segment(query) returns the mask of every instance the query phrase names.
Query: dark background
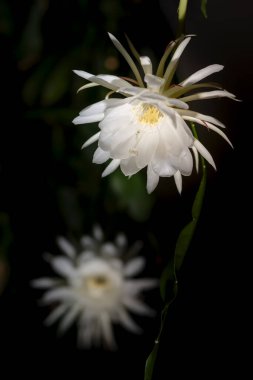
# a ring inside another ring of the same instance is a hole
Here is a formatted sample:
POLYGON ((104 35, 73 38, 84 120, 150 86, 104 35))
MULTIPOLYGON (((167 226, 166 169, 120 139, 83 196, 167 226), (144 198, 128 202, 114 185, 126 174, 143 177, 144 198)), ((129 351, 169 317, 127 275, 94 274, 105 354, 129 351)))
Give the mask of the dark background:
MULTIPOLYGON (((94 133, 95 125, 74 127, 71 122, 81 109, 105 94, 92 89, 77 95, 76 91, 84 82, 73 75, 72 69, 82 69, 94 73, 127 74, 128 67, 112 46, 105 32, 110 31, 124 43, 125 31, 142 54, 148 54, 157 62, 168 42, 176 35, 176 1, 117 0, 79 1, 62 0, 6 1, 0 0, 1 95, 0 166, 0 291, 0 315, 1 361, 8 364, 9 372, 18 366, 20 374, 28 376, 40 374, 61 376, 68 373, 74 378, 123 378, 142 379, 145 360, 153 345, 159 325, 159 315, 155 320, 139 319, 145 330, 144 336, 137 337, 130 335, 118 328, 116 332, 120 350, 115 354, 100 350, 82 351, 76 349, 74 328, 62 338, 57 338, 56 328, 45 328, 42 323, 48 311, 37 306, 38 292, 30 288, 30 280, 50 273, 42 258, 43 251, 58 253, 54 238, 60 234, 76 241, 84 233, 90 233, 93 224, 98 221, 105 230, 106 236, 111 239, 118 231, 126 231, 130 243, 138 239, 144 240, 143 254, 147 256, 148 264, 144 276, 158 276, 174 248, 178 232, 190 219, 190 207, 200 178, 195 174, 183 180, 183 194, 178 196, 172 179, 161 179, 157 190, 149 197, 145 192, 145 173, 134 177, 129 181, 119 172, 101 180, 102 166, 90 163, 94 147, 80 152, 83 141, 94 133), (36 365, 35 373, 31 363, 36 365)), ((250 187, 251 171, 251 96, 253 55, 251 26, 253 11, 251 1, 209 0, 207 6, 208 19, 204 19, 200 11, 200 1, 190 1, 186 28, 187 32, 196 34, 183 55, 177 76, 182 79, 196 70, 213 63, 225 64, 224 71, 211 79, 220 81, 227 90, 236 94, 241 103, 225 99, 196 104, 195 108, 220 118, 227 126, 227 134, 234 146, 234 151, 218 135, 200 132, 201 138, 214 157, 218 170, 208 167, 208 185, 201 220, 179 277, 179 296, 170 311, 156 374, 157 379, 179 378, 183 375, 205 378, 235 374, 238 379, 244 379, 248 361, 247 353, 244 348, 249 338, 248 326, 250 298, 248 293, 251 246, 251 222, 251 191, 250 187)), ((158 293, 154 292, 146 300, 159 310, 160 302, 158 293)))

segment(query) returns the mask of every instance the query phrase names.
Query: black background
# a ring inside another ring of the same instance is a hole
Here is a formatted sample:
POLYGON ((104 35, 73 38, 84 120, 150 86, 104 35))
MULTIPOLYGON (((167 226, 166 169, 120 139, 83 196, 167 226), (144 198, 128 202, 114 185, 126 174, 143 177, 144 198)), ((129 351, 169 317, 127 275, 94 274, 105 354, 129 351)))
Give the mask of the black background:
MULTIPOLYGON (((228 377, 235 373, 238 379, 244 379, 248 361, 247 352, 244 347, 248 342, 249 331, 247 323, 251 298, 248 292, 250 284, 251 226, 251 94, 253 55, 252 48, 252 5, 250 1, 210 0, 207 7, 208 19, 204 19, 199 10, 200 1, 190 1, 186 31, 197 35, 183 57, 179 72, 182 78, 203 66, 214 63, 224 64, 225 68, 219 79, 227 90, 235 93, 242 103, 218 99, 214 105, 199 105, 227 124, 227 133, 234 146, 234 151, 214 133, 206 142, 217 163, 217 173, 208 167, 208 184, 201 221, 179 277, 179 296, 170 311, 165 334, 161 343, 162 351, 156 372, 156 379, 177 379, 184 374, 204 379, 211 375, 228 377)), ((13 31, 9 34, 1 33, 1 133, 0 142, 1 170, 1 211, 9 216, 12 239, 8 249, 9 279, 0 301, 1 362, 8 363, 9 373, 17 367, 20 374, 35 377, 39 374, 63 376, 68 373, 71 378, 114 379, 124 378, 141 379, 146 358, 152 347, 159 325, 159 316, 154 320, 141 320, 146 334, 142 337, 130 336, 119 328, 117 332, 120 349, 117 353, 108 353, 101 350, 81 351, 75 348, 75 329, 62 338, 56 338, 56 328, 47 329, 41 324, 48 311, 39 309, 36 303, 38 294, 28 286, 31 279, 43 275, 47 269, 41 258, 42 252, 55 250, 54 239, 58 234, 73 233, 62 219, 58 204, 58 191, 62 176, 68 176, 69 182, 75 184, 76 178, 68 167, 63 167, 61 162, 55 162, 51 149, 51 129, 43 120, 26 118, 33 107, 26 104, 23 97, 23 85, 34 69, 20 70, 18 42, 26 23, 33 1, 11 2, 9 4, 13 20, 13 31)), ((99 215, 100 222, 107 224, 109 233, 116 228, 127 230, 131 242, 141 237, 144 241, 145 253, 151 257, 145 275, 158 275, 166 258, 166 251, 172 249, 179 229, 188 220, 189 208, 195 189, 194 184, 198 177, 184 181, 185 188, 181 196, 177 195, 168 179, 160 181, 150 219, 141 224, 123 213, 106 215, 105 210, 99 215), (150 232, 155 235, 160 247, 160 262, 152 256, 153 251, 148 245, 150 232)), ((112 31, 122 40, 125 31, 140 49, 147 52, 148 46, 158 58, 175 32, 176 9, 177 1, 122 1, 120 9, 124 11, 117 16, 112 12, 108 17, 118 23, 112 31)), ((110 43, 106 36, 108 21, 101 3, 87 2, 86 9, 71 0, 48 1, 48 8, 42 27, 45 43, 39 60, 55 51, 63 56, 68 47, 79 42, 88 29, 88 25, 94 24, 97 35, 107 47, 110 43)), ((72 107, 74 116, 80 107, 78 103, 73 107, 71 96, 66 95, 60 100, 62 107, 72 107)), ((158 293, 153 292, 149 301, 159 310, 158 293)), ((109 11, 115 7, 115 2, 111 1, 109 11)), ((86 228, 89 224, 88 217, 83 224, 86 228)), ((92 222, 99 214, 94 212, 92 222)))

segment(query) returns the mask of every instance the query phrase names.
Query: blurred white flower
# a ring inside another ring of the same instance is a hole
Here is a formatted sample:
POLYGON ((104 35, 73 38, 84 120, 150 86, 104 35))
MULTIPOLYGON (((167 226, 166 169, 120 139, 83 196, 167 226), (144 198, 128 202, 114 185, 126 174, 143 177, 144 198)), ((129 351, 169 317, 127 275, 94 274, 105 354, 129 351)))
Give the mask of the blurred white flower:
MULTIPOLYGON (((145 290, 155 287, 159 282, 155 279, 137 279, 131 278, 141 272, 145 265, 145 259, 141 257, 135 257, 123 263, 121 256, 126 250, 126 237, 122 234, 118 235, 114 243, 110 242, 103 243, 103 233, 98 225, 94 230, 94 237, 85 236, 81 239, 82 251, 78 255, 71 243, 62 237, 58 238, 57 243, 65 255, 61 256, 48 258, 53 270, 62 278, 40 278, 32 281, 32 286, 37 288, 46 289, 41 301, 43 305, 56 305, 45 321, 46 325, 50 325, 60 319, 59 331, 64 332, 75 322, 77 323, 78 337, 78 346, 85 347, 103 344, 110 349, 115 349, 116 347, 112 324, 117 323, 133 333, 141 333, 142 329, 137 325, 130 315, 129 311, 136 314, 152 316, 156 313, 141 300, 141 293, 145 290)), ((132 248, 140 250, 137 245, 132 248)))
POLYGON ((223 70, 223 66, 216 64, 211 65, 196 72, 179 84, 172 83, 173 78, 179 62, 180 57, 190 40, 190 35, 172 42, 167 48, 154 75, 150 58, 146 56, 140 58, 129 40, 129 44, 143 71, 144 81, 135 63, 123 46, 113 35, 109 34, 113 43, 127 61, 136 77, 136 81, 111 75, 100 75, 96 76, 84 71, 74 70, 75 74, 92 82, 81 87, 79 90, 100 85, 110 90, 105 99, 83 109, 78 117, 73 120, 73 124, 82 124, 94 122, 99 122, 100 131, 84 143, 83 148, 97 141, 99 145, 94 154, 93 162, 99 164, 112 159, 101 176, 106 176, 119 167, 126 176, 131 176, 147 166, 147 191, 152 193, 159 181, 159 177, 174 177, 178 192, 182 191, 182 175, 188 176, 192 173, 193 165, 191 150, 195 158, 197 171, 199 153, 215 168, 212 156, 199 140, 194 137, 186 121, 197 123, 219 134, 231 145, 227 137, 220 128, 226 127, 215 118, 189 109, 188 103, 195 100, 209 99, 223 97, 235 99, 234 95, 222 89, 218 85, 211 83, 197 83, 213 73, 223 70), (126 98, 109 98, 114 92, 122 95, 126 98), (165 70, 165 64, 170 53, 172 55, 171 59, 165 70), (208 91, 195 92, 203 88, 208 88, 208 91))

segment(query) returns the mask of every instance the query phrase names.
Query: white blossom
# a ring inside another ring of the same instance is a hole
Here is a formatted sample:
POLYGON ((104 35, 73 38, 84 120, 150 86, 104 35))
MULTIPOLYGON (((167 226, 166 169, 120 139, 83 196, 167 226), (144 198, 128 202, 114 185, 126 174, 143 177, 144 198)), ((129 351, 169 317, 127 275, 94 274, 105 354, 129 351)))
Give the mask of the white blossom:
POLYGON ((227 97, 235 100, 235 96, 215 84, 199 82, 210 75, 222 70, 224 66, 217 64, 208 66, 196 72, 178 84, 172 82, 182 53, 190 41, 191 37, 186 36, 172 42, 167 48, 161 60, 155 75, 150 58, 146 56, 138 58, 139 64, 142 68, 144 80, 134 61, 122 45, 113 35, 109 34, 114 45, 122 54, 127 61, 136 77, 136 81, 105 74, 95 76, 85 71, 73 70, 77 75, 91 82, 81 87, 79 90, 99 85, 110 90, 105 99, 83 109, 73 121, 74 124, 81 124, 99 122, 99 131, 83 144, 83 149, 98 140, 98 145, 93 157, 93 163, 100 164, 111 160, 102 175, 103 177, 111 173, 119 167, 124 174, 130 177, 147 166, 147 190, 149 194, 156 188, 160 177, 174 177, 178 192, 182 191, 182 175, 187 176, 191 175, 193 168, 193 156, 195 159, 196 167, 198 171, 198 154, 201 154, 215 169, 215 164, 211 154, 193 134, 187 122, 193 122, 217 133, 232 145, 228 138, 220 128, 225 128, 224 124, 212 116, 202 114, 188 108, 192 101, 197 100, 227 97), (165 69, 166 60, 171 55, 170 61, 165 69), (124 97, 110 97, 113 93, 124 97))
MULTIPOLYGON (((158 283, 157 279, 141 278, 133 278, 141 272, 145 265, 145 259, 141 257, 134 257, 124 263, 122 259, 127 250, 126 239, 125 235, 119 233, 114 242, 103 242, 103 232, 97 225, 94 230, 94 236, 83 236, 80 242, 83 250, 79 254, 72 244, 63 237, 58 238, 57 242, 64 254, 60 256, 49 256, 49 261, 56 274, 61 277, 51 278, 40 278, 32 281, 32 286, 46 290, 41 300, 42 305, 53 305, 54 307, 45 321, 45 325, 50 325, 59 320, 59 332, 65 332, 75 321, 77 325, 78 337, 78 343, 80 347, 88 348, 93 345, 97 346, 103 344, 106 348, 115 349, 116 345, 112 324, 118 323, 131 332, 139 334, 143 331, 136 323, 129 312, 141 315, 152 316, 156 313, 142 301, 142 291, 156 287, 158 283)), ((140 248, 137 243, 128 254, 132 254, 140 248)))

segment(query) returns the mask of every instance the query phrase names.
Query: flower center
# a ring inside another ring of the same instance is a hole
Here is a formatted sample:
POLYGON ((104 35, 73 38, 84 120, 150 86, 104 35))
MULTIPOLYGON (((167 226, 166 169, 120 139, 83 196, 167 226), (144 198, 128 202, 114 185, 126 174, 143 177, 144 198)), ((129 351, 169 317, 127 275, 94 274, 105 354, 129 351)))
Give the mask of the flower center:
POLYGON ((159 109, 155 106, 147 103, 143 104, 142 105, 142 109, 140 114, 138 118, 139 122, 140 122, 143 124, 148 124, 153 126, 154 125, 158 123, 159 121, 163 116, 163 115, 159 109))
POLYGON ((88 290, 92 296, 98 297, 104 294, 104 293, 111 285, 110 281, 104 276, 99 275, 95 276, 91 276, 86 279, 86 285, 88 290))

